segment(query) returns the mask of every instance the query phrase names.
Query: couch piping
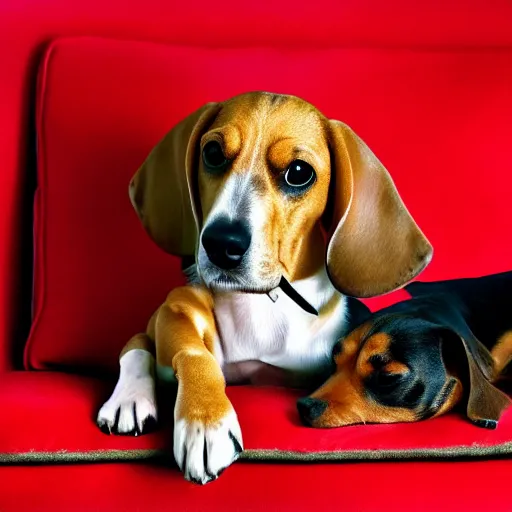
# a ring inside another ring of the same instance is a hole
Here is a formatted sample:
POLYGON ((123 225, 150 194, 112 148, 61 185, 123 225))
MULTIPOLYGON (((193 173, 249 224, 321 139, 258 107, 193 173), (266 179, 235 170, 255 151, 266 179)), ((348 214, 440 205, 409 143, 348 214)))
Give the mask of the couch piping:
MULTIPOLYGON (((477 445, 442 448, 423 448, 407 450, 350 450, 307 452, 272 449, 247 449, 240 456, 240 461, 259 462, 351 462, 372 461, 445 460, 467 458, 477 459, 499 457, 512 455, 512 441, 492 446, 477 445)), ((170 460, 170 455, 167 450, 155 449, 142 449, 138 450, 120 450, 58 451, 53 452, 35 451, 12 453, 0 453, 0 465, 80 463, 140 461, 155 459, 170 460)))

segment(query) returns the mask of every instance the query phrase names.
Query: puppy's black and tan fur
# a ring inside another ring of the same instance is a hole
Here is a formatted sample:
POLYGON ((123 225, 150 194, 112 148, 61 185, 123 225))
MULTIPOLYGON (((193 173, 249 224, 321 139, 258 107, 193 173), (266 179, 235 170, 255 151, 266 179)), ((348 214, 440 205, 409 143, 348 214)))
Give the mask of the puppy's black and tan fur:
POLYGON ((413 298, 384 309, 372 315, 368 311, 366 320, 335 346, 333 357, 336 370, 333 376, 316 392, 298 402, 299 413, 306 423, 316 427, 332 427, 360 423, 379 423, 410 422, 438 416, 460 404, 464 404, 467 417, 478 426, 495 428, 503 410, 509 405, 510 399, 495 386, 498 380, 502 380, 512 359, 512 271, 480 278, 459 279, 432 283, 416 282, 405 287, 413 298))

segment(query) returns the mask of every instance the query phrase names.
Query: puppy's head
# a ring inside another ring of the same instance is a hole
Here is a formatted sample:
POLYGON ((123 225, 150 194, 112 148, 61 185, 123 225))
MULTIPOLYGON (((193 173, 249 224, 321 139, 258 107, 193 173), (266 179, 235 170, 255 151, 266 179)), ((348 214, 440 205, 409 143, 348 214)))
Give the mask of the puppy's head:
POLYGON ((401 201, 388 173, 369 149, 347 125, 327 119, 310 104, 296 97, 263 93, 247 93, 222 103, 207 104, 173 128, 155 148, 130 183, 130 198, 147 231, 164 250, 177 255, 195 255, 200 278, 211 289, 267 292, 276 287, 283 276, 292 281, 313 275, 325 265, 333 283, 339 290, 349 295, 364 297, 388 292, 408 282, 428 264, 433 250, 401 201))
POLYGON ((335 346, 333 356, 336 372, 324 385, 309 397, 301 399, 297 403, 300 416, 305 423, 315 427, 335 427, 361 423, 386 423, 411 422, 438 416, 447 412, 460 403, 466 404, 466 415, 476 425, 494 429, 502 412, 508 406, 509 399, 490 383, 493 374, 492 359, 486 348, 470 336, 463 338, 453 330, 413 316, 388 314, 362 325, 335 346))

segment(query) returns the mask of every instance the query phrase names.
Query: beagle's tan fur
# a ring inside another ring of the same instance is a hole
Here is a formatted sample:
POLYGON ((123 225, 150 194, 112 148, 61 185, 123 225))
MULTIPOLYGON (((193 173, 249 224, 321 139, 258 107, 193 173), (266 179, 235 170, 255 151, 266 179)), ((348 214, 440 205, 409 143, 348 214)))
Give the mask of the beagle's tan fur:
POLYGON ((297 384, 299 376, 318 376, 330 371, 332 345, 348 328, 346 296, 371 297, 402 287, 422 271, 431 259, 432 248, 401 200, 387 171, 366 145, 346 124, 325 118, 315 107, 297 97, 258 92, 243 94, 221 103, 208 103, 173 128, 154 149, 130 183, 130 198, 147 232, 160 247, 174 255, 195 257, 195 265, 189 269, 190 284, 172 291, 150 320, 147 331, 132 338, 121 353, 119 381, 113 394, 98 413, 98 424, 109 432, 142 434, 146 420, 156 417, 154 370, 161 378, 177 378, 178 390, 175 407, 174 456, 186 478, 201 483, 209 482, 236 459, 243 444, 237 416, 225 393, 226 382, 297 384), (236 268, 219 268, 214 251, 205 249, 205 238, 219 222, 238 226, 250 240, 242 254, 223 254, 238 261, 236 268), (304 311, 279 288, 282 277, 319 312, 318 317, 304 311))

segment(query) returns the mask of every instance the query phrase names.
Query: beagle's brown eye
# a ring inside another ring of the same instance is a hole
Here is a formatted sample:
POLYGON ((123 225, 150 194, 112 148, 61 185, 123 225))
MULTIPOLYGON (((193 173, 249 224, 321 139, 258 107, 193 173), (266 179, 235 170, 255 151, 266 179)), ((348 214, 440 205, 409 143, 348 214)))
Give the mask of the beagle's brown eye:
POLYGON ((227 164, 227 160, 219 143, 215 141, 209 141, 204 147, 202 153, 204 165, 210 170, 215 172, 222 171, 227 164))
POLYGON ((311 165, 304 161, 300 160, 294 160, 289 166, 286 171, 284 178, 286 183, 289 187, 298 188, 304 188, 309 185, 313 183, 315 176, 315 172, 311 165))

